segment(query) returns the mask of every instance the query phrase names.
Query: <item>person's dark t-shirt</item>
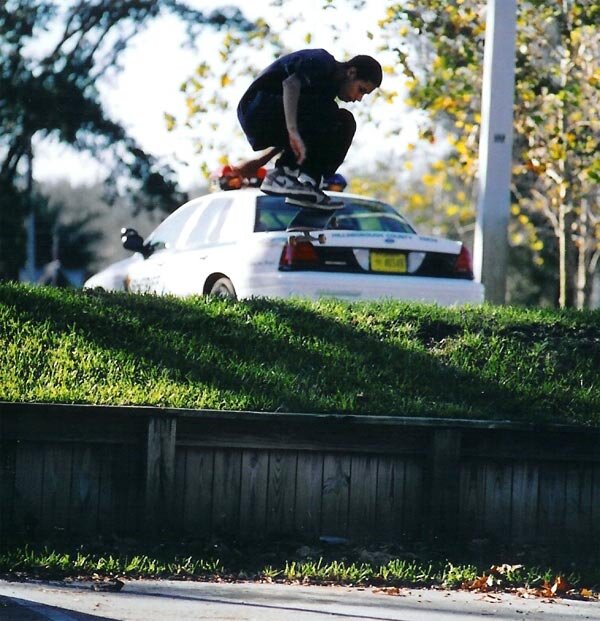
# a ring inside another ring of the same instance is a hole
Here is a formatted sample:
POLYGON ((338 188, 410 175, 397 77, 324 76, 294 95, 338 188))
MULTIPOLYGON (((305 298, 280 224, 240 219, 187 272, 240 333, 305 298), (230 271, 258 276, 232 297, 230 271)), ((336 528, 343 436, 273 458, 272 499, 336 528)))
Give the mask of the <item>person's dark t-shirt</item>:
POLYGON ((251 85, 243 97, 244 101, 250 99, 256 91, 263 91, 274 94, 282 94, 282 82, 294 73, 298 77, 301 83, 302 92, 306 94, 315 93, 336 99, 337 91, 337 86, 334 81, 337 64, 335 58, 324 49, 307 49, 297 51, 281 57, 263 70, 251 85))

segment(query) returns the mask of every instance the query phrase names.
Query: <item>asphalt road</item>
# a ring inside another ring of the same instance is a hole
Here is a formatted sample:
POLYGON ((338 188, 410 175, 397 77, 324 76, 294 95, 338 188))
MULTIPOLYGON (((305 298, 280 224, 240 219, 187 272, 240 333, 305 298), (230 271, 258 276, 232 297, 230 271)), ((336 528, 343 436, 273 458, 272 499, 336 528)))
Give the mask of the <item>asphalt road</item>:
POLYGON ((0 582, 0 621, 196 621, 201 620, 272 621, 276 620, 311 621, 352 620, 381 621, 479 621, 488 619, 539 621, 600 620, 600 602, 576 601, 571 600, 525 599, 506 594, 481 594, 464 592, 402 589, 396 596, 372 589, 361 590, 342 587, 320 587, 247 583, 226 584, 128 580, 120 592, 95 592, 89 582, 0 582))

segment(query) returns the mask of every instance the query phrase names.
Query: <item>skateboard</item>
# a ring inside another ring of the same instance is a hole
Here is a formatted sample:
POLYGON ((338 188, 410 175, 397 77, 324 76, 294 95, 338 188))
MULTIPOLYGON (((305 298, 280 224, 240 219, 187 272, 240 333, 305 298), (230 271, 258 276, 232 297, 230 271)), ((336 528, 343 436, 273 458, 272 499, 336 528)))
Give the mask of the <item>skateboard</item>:
POLYGON ((344 206, 342 204, 336 205, 326 209, 314 207, 314 203, 289 197, 284 200, 288 204, 300 206, 301 208, 287 226, 286 232, 291 233, 297 233, 301 234, 297 236, 294 235, 290 236, 290 241, 294 241, 300 238, 317 241, 322 244, 326 242, 326 236, 322 233, 316 236, 310 234, 311 232, 325 229, 338 210, 344 206))

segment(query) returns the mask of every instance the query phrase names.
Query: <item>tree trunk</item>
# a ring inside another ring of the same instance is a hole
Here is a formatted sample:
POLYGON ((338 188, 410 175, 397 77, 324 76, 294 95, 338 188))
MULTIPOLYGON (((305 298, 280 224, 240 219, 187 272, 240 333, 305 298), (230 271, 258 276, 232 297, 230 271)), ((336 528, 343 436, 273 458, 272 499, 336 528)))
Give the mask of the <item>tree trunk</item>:
POLYGON ((561 309, 567 307, 568 262, 567 251, 568 247, 567 236, 567 209, 562 200, 559 209, 559 235, 558 239, 559 251, 559 305, 561 309))
POLYGON ((588 286, 588 244, 587 242, 589 234, 588 219, 588 210, 586 202, 582 200, 578 220, 577 257, 577 263, 575 289, 575 307, 580 310, 586 308, 587 304, 589 287, 588 286))

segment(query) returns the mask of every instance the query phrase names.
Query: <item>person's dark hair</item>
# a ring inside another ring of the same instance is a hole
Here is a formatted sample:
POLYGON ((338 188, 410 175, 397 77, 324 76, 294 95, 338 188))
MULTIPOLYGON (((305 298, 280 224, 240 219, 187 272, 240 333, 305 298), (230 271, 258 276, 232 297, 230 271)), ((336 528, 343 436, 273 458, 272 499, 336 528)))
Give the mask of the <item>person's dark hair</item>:
POLYGON ((357 79, 370 81, 376 87, 380 87, 382 80, 382 68, 379 62, 369 55, 357 55, 345 63, 349 67, 355 67, 357 74, 357 79))

